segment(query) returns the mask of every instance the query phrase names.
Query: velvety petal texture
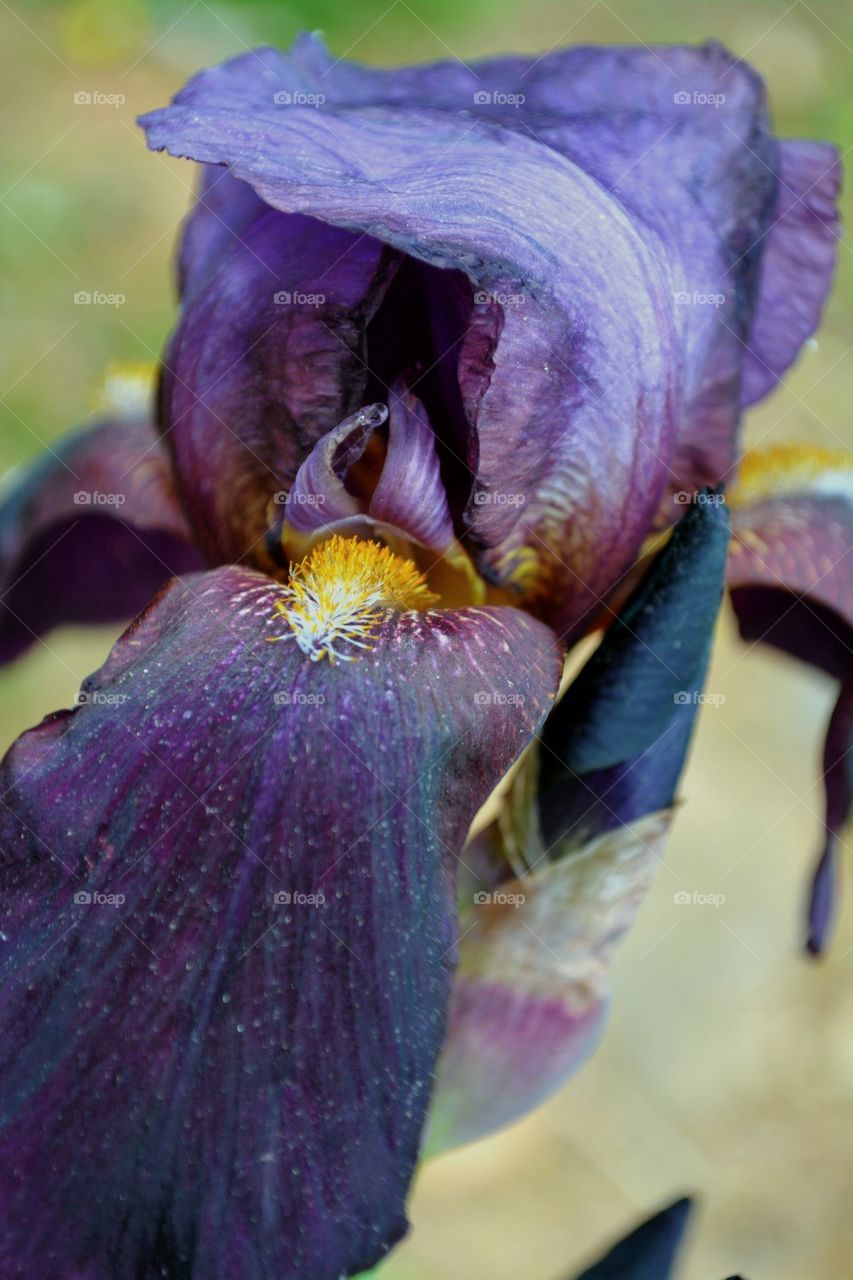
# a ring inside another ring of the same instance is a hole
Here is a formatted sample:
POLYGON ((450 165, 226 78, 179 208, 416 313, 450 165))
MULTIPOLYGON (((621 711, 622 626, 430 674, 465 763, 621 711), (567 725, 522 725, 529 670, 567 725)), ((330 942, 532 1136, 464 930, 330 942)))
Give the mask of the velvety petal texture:
POLYGON ((473 813, 539 725, 558 682, 559 653, 547 628, 510 609, 448 612, 381 611, 367 643, 350 661, 314 660, 278 605, 283 588, 253 572, 230 568, 173 582, 118 642, 105 666, 85 684, 78 708, 55 714, 16 742, 2 769, 2 983, 0 987, 0 1275, 123 1280, 169 1275, 205 1280, 336 1280, 374 1264, 406 1229, 404 1206, 443 1034, 455 949, 455 864, 473 813))
POLYGON ((733 605, 744 640, 768 643, 840 679, 838 701, 828 729, 823 758, 825 789, 825 837, 813 876, 807 913, 806 948, 814 955, 825 949, 834 916, 838 858, 842 833, 850 814, 853 731, 851 724, 851 683, 853 679, 853 458, 848 453, 785 444, 746 456, 739 481, 731 496, 733 540, 727 575, 733 605))
POLYGON ((673 803, 699 707, 708 695, 703 693, 715 624, 722 598, 729 536, 727 513, 720 495, 705 491, 696 499, 605 634, 600 645, 565 694, 546 724, 530 791, 547 856, 558 858, 592 837, 673 803))
POLYGON ((149 420, 142 418, 123 419, 112 417, 68 436, 33 464, 7 475, 0 503, 0 661, 12 660, 57 624, 104 623, 125 620, 137 613, 170 576, 202 567, 202 556, 195 546, 177 497, 167 453, 149 420))

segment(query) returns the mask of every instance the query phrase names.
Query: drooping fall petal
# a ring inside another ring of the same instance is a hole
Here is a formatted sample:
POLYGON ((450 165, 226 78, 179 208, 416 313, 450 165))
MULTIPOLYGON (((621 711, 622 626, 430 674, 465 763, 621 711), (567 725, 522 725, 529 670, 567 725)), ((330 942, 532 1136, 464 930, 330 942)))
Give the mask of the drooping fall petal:
MULTIPOLYGON (((3 766, 0 1155, 0 1274, 123 1280, 166 1272, 223 1280, 273 1275, 285 1280, 337 1280, 375 1263, 405 1230, 404 1206, 443 1032, 455 947, 454 865, 474 811, 538 726, 558 681, 559 657, 549 630, 511 609, 432 612, 380 608, 357 648, 339 639, 345 662, 313 661, 306 617, 277 608, 283 589, 255 573, 232 568, 173 582, 124 635, 74 711, 58 713, 19 739, 3 766)), ((395 584, 385 556, 383 590, 409 590, 405 576, 395 584)), ((362 546, 350 567, 370 559, 362 546)))
POLYGON ((727 575, 732 601, 744 640, 767 643, 815 666, 841 681, 838 701, 828 729, 822 764, 826 789, 825 836, 812 881, 807 916, 806 947, 814 955, 826 946, 832 923, 840 839, 851 805, 851 681, 853 677, 853 457, 842 452, 805 446, 782 445, 746 455, 737 487, 731 493, 733 539, 727 575))
POLYGON ((57 624, 119 622, 135 615, 170 576, 203 566, 179 503, 166 451, 149 420, 111 418, 66 437, 35 463, 7 477, 0 509, 0 662, 14 658, 57 624))
POLYGON ((733 537, 726 579, 744 640, 769 643, 840 678, 846 674, 853 659, 853 455, 802 445, 780 445, 746 454, 738 482, 729 496, 733 537))

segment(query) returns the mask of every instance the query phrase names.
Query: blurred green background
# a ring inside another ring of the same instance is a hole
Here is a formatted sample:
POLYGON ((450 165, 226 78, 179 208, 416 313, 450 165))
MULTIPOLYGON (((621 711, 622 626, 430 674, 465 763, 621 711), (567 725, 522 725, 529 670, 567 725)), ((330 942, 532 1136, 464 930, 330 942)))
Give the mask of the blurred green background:
MULTIPOLYGON (((752 1280, 838 1280, 853 1273, 853 1178, 853 912, 846 910, 830 960, 815 969, 800 958, 796 946, 808 857, 818 840, 822 796, 816 778, 822 728, 833 695, 830 683, 791 662, 740 646, 725 613, 709 687, 726 701, 704 712, 666 868, 616 966, 613 1019, 603 1049, 561 1096, 510 1132, 427 1167, 411 1204, 416 1230, 382 1273, 393 1280, 556 1280, 575 1271, 613 1234, 675 1194, 699 1188, 704 1196, 682 1273, 686 1280, 714 1280, 740 1270, 752 1280), (674 889, 726 894, 724 907, 673 907, 674 889)), ((29 458, 86 415, 93 386, 108 360, 155 358, 174 319, 171 253, 193 180, 191 166, 147 153, 133 118, 167 99, 195 69, 263 42, 286 44, 302 29, 321 29, 335 53, 377 63, 529 50, 576 42, 682 42, 718 36, 765 75, 779 133, 829 138, 846 150, 853 139, 853 8, 839 3, 687 3, 683 0, 527 0, 366 0, 233 4, 155 0, 81 0, 63 5, 0 0, 0 94, 5 125, 0 178, 0 248, 6 302, 0 356, 0 470, 29 458), (78 289, 124 295, 118 307, 73 305, 78 289), (78 90, 124 96, 120 105, 73 105, 78 90)), ((748 420, 748 439, 853 443, 853 261, 842 245, 838 285, 824 327, 784 386, 748 420)), ((0 677, 3 744, 50 709, 70 704, 81 678, 100 663, 112 633, 62 630, 0 677)))

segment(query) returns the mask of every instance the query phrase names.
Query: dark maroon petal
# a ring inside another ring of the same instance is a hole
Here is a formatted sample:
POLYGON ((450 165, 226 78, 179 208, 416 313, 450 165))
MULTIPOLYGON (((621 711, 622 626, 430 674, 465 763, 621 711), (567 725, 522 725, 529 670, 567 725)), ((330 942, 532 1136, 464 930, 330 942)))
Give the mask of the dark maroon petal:
POLYGON ((841 837, 853 809, 853 672, 843 684, 827 730, 823 759, 823 771, 826 797, 825 806, 825 842, 814 873, 808 908, 807 950, 817 956, 825 949, 834 921, 837 894, 838 858, 841 851, 841 837))
POLYGON ((726 577, 742 634, 749 641, 762 640, 843 678, 853 658, 853 462, 848 455, 801 446, 782 446, 746 456, 740 482, 731 495, 732 545, 726 577))
POLYGON ((168 456, 149 421, 103 421, 67 437, 35 463, 9 476, 0 506, 0 661, 9 661, 57 624, 120 622, 137 613, 165 581, 175 574, 201 567, 202 557, 194 546, 175 492, 168 456))
POLYGON ((337 1280, 375 1263, 406 1229, 404 1207, 443 1033, 455 946, 454 865, 474 811, 538 726, 559 679, 559 656, 550 631, 513 609, 385 614, 356 662, 312 662, 297 645, 274 607, 282 588, 257 574, 233 568, 174 582, 123 636, 73 712, 59 713, 19 739, 4 762, 1 832, 3 902, 0 1067, 0 1274, 118 1280, 165 1274, 220 1280, 337 1280))
POLYGON ((771 390, 797 356, 804 342, 818 327, 834 271, 840 230, 837 202, 841 180, 841 168, 837 150, 825 143, 786 141, 779 144, 778 191, 771 224, 762 253, 756 313, 749 330, 743 376, 742 403, 751 404, 771 390))
POLYGON ((365 329, 395 269, 396 257, 378 240, 269 209, 217 255, 215 263, 188 298, 165 359, 161 405, 162 424, 168 436, 183 497, 200 542, 212 562, 248 561, 271 568, 265 535, 282 514, 275 498, 288 492, 298 468, 316 441, 366 402, 365 329))
POLYGON ((841 679, 841 692, 828 728, 823 763, 826 796, 825 837, 813 876, 808 909, 806 948, 814 955, 825 949, 834 916, 840 837, 849 813, 851 793, 851 742, 853 658, 853 464, 849 455, 803 446, 780 446, 746 456, 739 484, 732 494, 732 543, 727 578, 741 633, 747 641, 768 643, 841 679))

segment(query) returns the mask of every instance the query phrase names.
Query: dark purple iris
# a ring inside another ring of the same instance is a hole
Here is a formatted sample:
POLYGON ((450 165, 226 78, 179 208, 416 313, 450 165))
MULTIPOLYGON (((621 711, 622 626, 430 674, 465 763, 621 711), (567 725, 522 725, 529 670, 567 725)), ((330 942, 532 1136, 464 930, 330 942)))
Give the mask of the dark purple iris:
POLYGON ((837 173, 832 148, 773 139, 758 78, 722 49, 573 49, 541 58, 378 71, 335 60, 306 37, 287 55, 266 48, 198 75, 168 107, 143 119, 152 146, 202 163, 201 191, 180 243, 181 314, 162 366, 157 432, 143 414, 124 412, 67 442, 53 460, 22 478, 0 512, 5 601, 0 638, 8 658, 57 621, 115 619, 146 605, 69 711, 57 712, 18 740, 3 763, 0 1181, 0 1278, 127 1280, 165 1275, 203 1280, 337 1280, 375 1264, 406 1230, 405 1198, 425 1135, 431 1151, 506 1124, 552 1091, 591 1049, 606 1011, 606 963, 651 878, 694 719, 725 571, 728 527, 713 487, 734 466, 739 409, 772 388, 817 323, 832 271, 837 173), (569 643, 622 604, 597 652, 549 718, 569 643), (534 739, 501 812, 466 844, 474 815, 534 739), (648 536, 686 513, 662 552, 618 590, 648 536))

